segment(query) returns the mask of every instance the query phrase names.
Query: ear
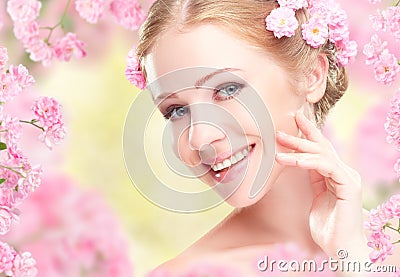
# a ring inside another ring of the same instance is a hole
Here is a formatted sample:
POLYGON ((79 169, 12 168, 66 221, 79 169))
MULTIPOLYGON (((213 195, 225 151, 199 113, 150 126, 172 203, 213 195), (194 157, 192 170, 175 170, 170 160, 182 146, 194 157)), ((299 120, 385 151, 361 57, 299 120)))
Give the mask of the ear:
POLYGON ((319 53, 312 69, 308 76, 306 78, 306 96, 307 102, 312 103, 312 104, 316 103, 324 96, 327 84, 327 76, 329 67, 329 63, 328 59, 324 53, 319 53))

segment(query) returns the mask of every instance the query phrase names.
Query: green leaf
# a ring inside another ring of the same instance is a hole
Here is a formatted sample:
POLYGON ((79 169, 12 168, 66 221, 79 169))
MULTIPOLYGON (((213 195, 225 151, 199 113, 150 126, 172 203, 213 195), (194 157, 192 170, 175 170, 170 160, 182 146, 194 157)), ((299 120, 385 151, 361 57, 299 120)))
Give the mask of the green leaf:
POLYGON ((1 142, 0 143, 0 151, 7 149, 7 145, 5 143, 1 142))
POLYGON ((1 178, 0 180, 0 184, 4 183, 6 180, 5 178, 1 178))

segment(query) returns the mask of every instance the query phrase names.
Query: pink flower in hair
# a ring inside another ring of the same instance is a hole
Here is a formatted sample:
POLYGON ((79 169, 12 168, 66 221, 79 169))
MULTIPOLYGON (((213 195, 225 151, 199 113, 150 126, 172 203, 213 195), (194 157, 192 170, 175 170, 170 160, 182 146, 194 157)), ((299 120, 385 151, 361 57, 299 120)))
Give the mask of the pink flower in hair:
POLYGON ((295 10, 301 9, 301 8, 309 6, 307 0, 278 0, 278 2, 281 7, 286 7, 295 10))
POLYGON ((2 71, 5 67, 7 63, 9 58, 8 55, 7 48, 3 47, 0 47, 0 71, 2 71))
POLYGON ((396 75, 400 72, 400 66, 396 57, 392 54, 386 49, 379 55, 379 56, 377 60, 374 65, 374 67, 375 79, 379 82, 383 83, 384 84, 390 84, 394 82, 395 80, 396 75))
POLYGON ((9 0, 7 3, 7 11, 12 19, 14 21, 27 22, 35 20, 39 15, 39 14, 41 7, 41 2, 40 2, 36 0, 9 0))
POLYGON ((125 75, 129 82, 134 85, 143 90, 146 86, 146 82, 143 73, 140 68, 140 64, 136 56, 135 51, 135 47, 133 47, 129 52, 127 58, 127 66, 125 70, 125 75))
POLYGON ((113 0, 110 4, 110 11, 113 16, 117 22, 124 27, 130 30, 137 30, 144 21, 146 17, 146 14, 137 1, 127 0, 113 0))
POLYGON ((68 61, 72 58, 72 54, 79 58, 83 58, 87 55, 86 51, 84 49, 85 45, 82 41, 78 40, 77 35, 74 33, 67 33, 64 37, 58 40, 55 44, 54 49, 55 57, 56 57, 60 60, 68 61))
POLYGON ((308 22, 302 25, 302 31, 303 39, 311 46, 315 48, 317 48, 323 45, 326 41, 329 35, 328 25, 323 22, 318 18, 314 17, 312 17, 308 22))
POLYGON ((294 36, 295 32, 298 27, 298 22, 295 16, 295 12, 291 9, 286 7, 280 7, 271 11, 271 13, 267 16, 266 21, 266 29, 274 33, 275 37, 280 38, 284 36, 289 37, 294 36))
POLYGON ((76 0, 75 3, 75 8, 78 13, 79 13, 80 17, 84 19, 89 23, 95 24, 104 14, 105 7, 105 3, 104 0, 76 0))

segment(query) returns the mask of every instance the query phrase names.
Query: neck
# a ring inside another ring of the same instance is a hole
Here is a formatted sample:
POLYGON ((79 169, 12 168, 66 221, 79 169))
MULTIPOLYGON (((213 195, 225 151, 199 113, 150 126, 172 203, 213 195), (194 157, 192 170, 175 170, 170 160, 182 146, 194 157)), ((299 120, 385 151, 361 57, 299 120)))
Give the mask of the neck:
POLYGON ((242 210, 241 213, 248 222, 254 226, 258 230, 265 234, 268 241, 281 242, 293 242, 313 253, 321 250, 319 248, 312 239, 309 227, 309 212, 312 204, 313 196, 310 184, 308 171, 290 167, 284 169, 268 193, 259 201, 255 204, 242 210))

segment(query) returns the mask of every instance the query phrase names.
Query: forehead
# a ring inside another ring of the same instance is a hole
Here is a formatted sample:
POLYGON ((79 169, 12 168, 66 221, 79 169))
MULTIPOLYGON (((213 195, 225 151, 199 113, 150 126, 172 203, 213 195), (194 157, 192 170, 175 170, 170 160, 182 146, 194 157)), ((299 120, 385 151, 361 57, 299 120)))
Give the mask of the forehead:
MULTIPOLYGON (((213 69, 220 69, 233 68, 238 69, 248 76, 253 71, 262 68, 266 71, 270 68, 274 68, 274 71, 278 67, 266 53, 240 39, 225 28, 214 25, 200 25, 188 29, 183 32, 179 32, 176 28, 172 28, 165 32, 158 40, 151 52, 144 59, 148 84, 152 84, 162 76, 184 69, 199 67, 213 69)), ((181 82, 195 86, 196 81, 203 76, 193 76, 189 77, 185 74, 179 77, 181 82), (181 78, 187 78, 183 81, 181 78)), ((202 71, 196 70, 197 74, 202 71)))
POLYGON ((163 75, 179 69, 194 67, 231 68, 243 67, 254 61, 267 60, 271 61, 270 57, 264 52, 234 35, 225 28, 215 25, 200 25, 187 29, 183 32, 173 28, 168 29, 158 40, 151 52, 146 56, 144 60, 148 81, 151 82, 163 75))

